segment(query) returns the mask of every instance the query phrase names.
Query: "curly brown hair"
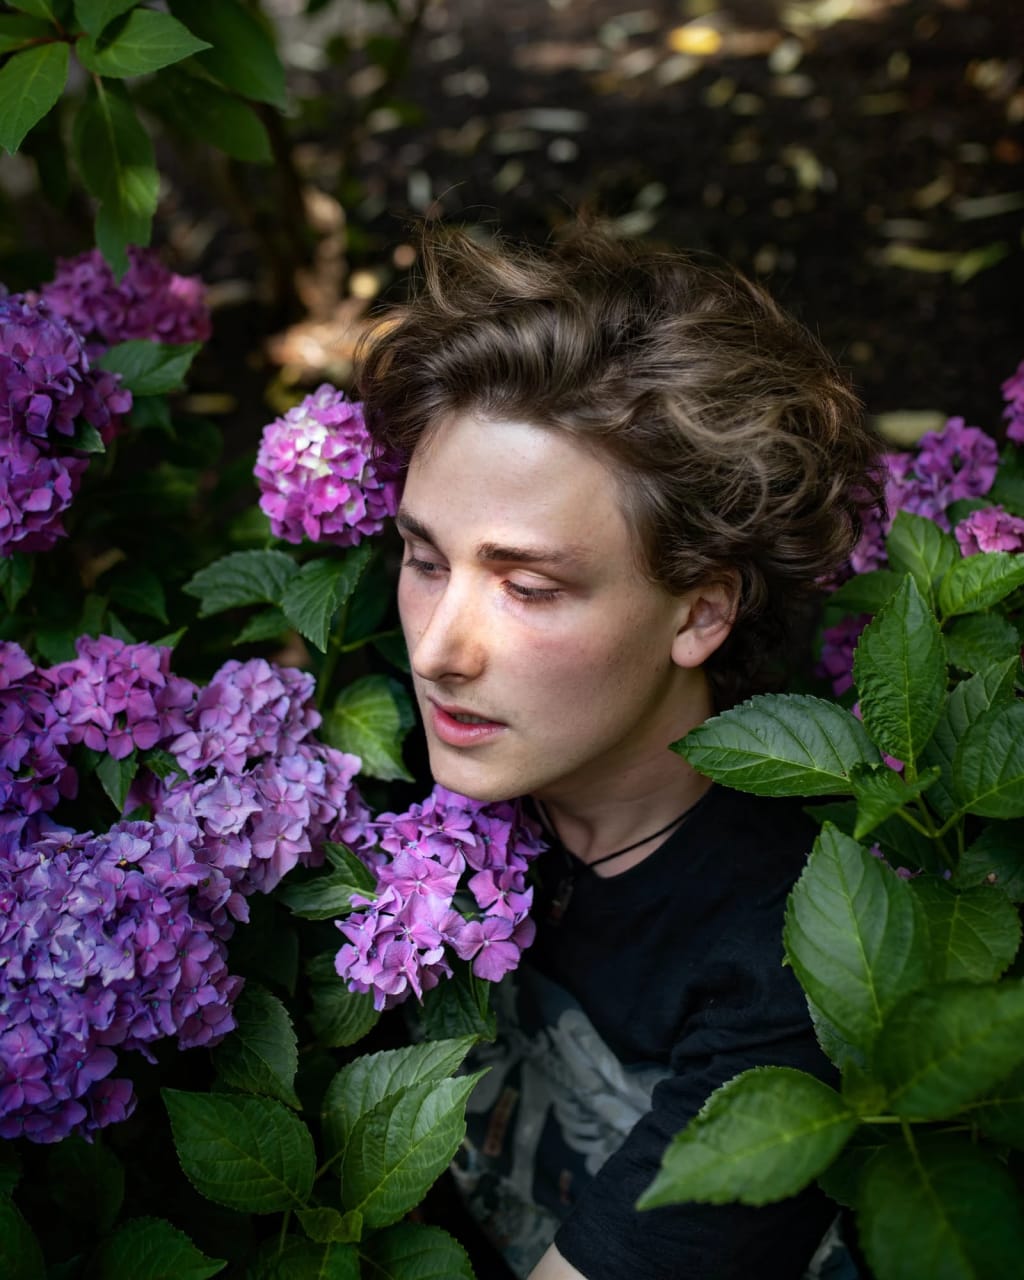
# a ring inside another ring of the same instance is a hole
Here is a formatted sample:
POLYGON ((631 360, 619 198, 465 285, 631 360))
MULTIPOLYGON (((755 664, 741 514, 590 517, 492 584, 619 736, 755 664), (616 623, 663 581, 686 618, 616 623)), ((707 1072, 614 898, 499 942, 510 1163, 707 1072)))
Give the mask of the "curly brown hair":
POLYGON ((871 470, 878 451, 852 388, 818 340, 774 303, 764 290, 727 266, 612 238, 585 227, 548 250, 480 244, 464 232, 431 230, 422 239, 422 285, 410 301, 385 314, 363 345, 358 383, 368 426, 380 448, 409 456, 421 436, 452 415, 471 411, 486 419, 511 418, 566 432, 607 461, 622 487, 625 511, 637 533, 642 571, 675 594, 710 579, 739 578, 738 608, 729 640, 707 663, 719 708, 772 683, 787 647, 790 623, 821 579, 836 572, 859 533, 858 504, 872 489, 871 470))

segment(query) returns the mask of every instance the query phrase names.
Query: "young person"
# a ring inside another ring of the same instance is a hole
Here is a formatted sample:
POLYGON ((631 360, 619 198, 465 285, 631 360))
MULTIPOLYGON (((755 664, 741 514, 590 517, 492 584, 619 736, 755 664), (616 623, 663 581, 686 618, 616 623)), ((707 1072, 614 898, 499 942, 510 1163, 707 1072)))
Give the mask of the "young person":
POLYGON ((538 1280, 798 1280, 836 1211, 817 1190, 765 1208, 689 1204, 640 1213, 634 1203, 654 1178, 666 1145, 721 1083, 755 1064, 788 1064, 830 1078, 797 983, 782 963, 783 906, 815 835, 799 807, 714 787, 668 747, 708 717, 761 687, 784 665, 792 618, 848 553, 857 532, 855 493, 876 453, 855 397, 819 344, 754 285, 727 269, 584 232, 545 253, 479 245, 459 232, 427 238, 422 291, 381 325, 366 349, 359 383, 369 426, 382 448, 401 452, 408 464, 398 526, 406 547, 398 598, 434 777, 449 789, 484 801, 529 796, 552 844, 538 863, 535 942, 517 973, 498 988, 499 1040, 480 1055, 492 1068, 473 1097, 457 1174, 468 1204, 518 1276, 538 1280))

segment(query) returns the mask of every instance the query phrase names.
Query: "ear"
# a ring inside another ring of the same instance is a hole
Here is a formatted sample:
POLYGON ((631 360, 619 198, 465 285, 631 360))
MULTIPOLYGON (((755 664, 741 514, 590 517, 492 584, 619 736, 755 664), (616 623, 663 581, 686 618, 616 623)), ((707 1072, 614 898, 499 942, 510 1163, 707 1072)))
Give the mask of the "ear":
POLYGON ((699 585, 681 597, 680 624, 673 642, 671 654, 673 662, 681 668, 698 668, 720 647, 731 631, 738 610, 740 586, 738 574, 731 574, 699 585))

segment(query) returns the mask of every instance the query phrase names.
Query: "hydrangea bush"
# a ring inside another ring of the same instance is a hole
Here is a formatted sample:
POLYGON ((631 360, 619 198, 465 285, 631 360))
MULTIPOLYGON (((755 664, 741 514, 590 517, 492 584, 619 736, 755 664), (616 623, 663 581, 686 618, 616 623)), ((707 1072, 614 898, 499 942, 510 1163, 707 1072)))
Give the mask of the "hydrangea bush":
POLYGON ((1021 626, 1024 621, 1024 364, 1004 385, 1008 441, 1001 454, 995 439, 957 418, 883 461, 887 510, 869 510, 845 582, 831 585, 819 672, 839 702, 806 694, 759 696, 695 729, 675 747, 691 764, 722 783, 759 794, 812 796, 822 831, 787 905, 785 955, 806 993, 821 1046, 837 1068, 838 1090, 802 1073, 776 1067, 744 1072, 718 1090, 668 1149, 661 1172, 640 1203, 648 1207, 684 1200, 761 1204, 794 1195, 814 1179, 851 1214, 872 1275, 884 1280, 930 1274, 995 1278, 1016 1272, 1024 1245, 1020 1152, 1024 1149, 1024 987, 1019 953, 1024 892, 1024 687, 1021 676, 1021 626))

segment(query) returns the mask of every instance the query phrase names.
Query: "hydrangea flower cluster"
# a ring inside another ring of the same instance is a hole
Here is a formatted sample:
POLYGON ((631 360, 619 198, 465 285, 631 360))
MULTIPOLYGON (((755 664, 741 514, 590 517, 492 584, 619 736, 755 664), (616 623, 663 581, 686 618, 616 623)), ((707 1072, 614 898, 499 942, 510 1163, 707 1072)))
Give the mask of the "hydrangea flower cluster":
POLYGON ((1009 441, 1019 445, 1024 445, 1024 361, 1022 361, 1013 375, 1002 384, 1002 391, 1006 404, 1004 416, 1008 423, 1006 434, 1009 441))
POLYGON ((870 614, 861 614, 854 617, 846 618, 836 625, 823 629, 821 653, 815 672, 817 676, 830 680, 835 696, 839 697, 853 686, 853 656, 859 637, 871 618, 870 614))
POLYGON ((242 983, 228 972, 226 944, 252 893, 268 891, 298 862, 319 863, 327 839, 360 846, 369 815, 352 784, 360 762, 314 739, 320 716, 312 705, 313 677, 277 668, 260 659, 225 664, 203 690, 171 673, 167 649, 103 637, 79 639, 76 659, 39 670, 16 644, 0 644, 0 1082, 0 1136, 55 1141, 74 1131, 87 1133, 126 1116, 134 1104, 129 1082, 112 1078, 119 1049, 139 1049, 172 1034, 182 1048, 213 1043, 233 1028, 232 1005, 242 983), (154 768, 141 767, 127 797, 126 811, 145 820, 123 820, 103 834, 77 833, 56 826, 46 813, 78 784, 70 753, 79 744, 120 759, 150 750, 154 768))
POLYGON ((89 460, 72 447, 77 423, 84 420, 97 430, 104 442, 111 440, 121 415, 131 409, 132 395, 120 386, 120 376, 92 369, 81 336, 48 303, 28 295, 6 295, 0 286, 0 554, 49 550, 64 533, 62 519, 79 487, 89 460))
POLYGON ((863 513, 863 532, 849 560, 853 573, 869 572, 886 564, 885 538, 898 511, 903 510, 932 520, 946 531, 950 528, 946 508, 956 500, 983 497, 993 485, 998 464, 998 452, 995 440, 978 428, 965 425, 964 418, 950 418, 940 432, 929 432, 922 436, 915 451, 886 454, 885 461, 884 487, 887 518, 874 508, 863 513))
POLYGON ((169 271, 153 249, 128 246, 129 267, 119 282, 97 248, 68 259, 58 259, 55 278, 40 291, 52 309, 72 323, 84 338, 91 355, 124 341, 141 339, 170 344, 204 342, 210 337, 211 324, 202 281, 195 277, 186 277, 169 271))
POLYGON ((401 814, 384 814, 370 827, 377 832, 377 851, 363 856, 375 867, 376 896, 352 897, 357 910, 336 925, 347 940, 336 955, 336 970, 353 992, 372 992, 375 1009, 390 1008, 413 995, 418 999, 452 973, 450 956, 469 962, 475 976, 495 982, 517 966, 522 951, 532 942, 536 928, 528 915, 533 896, 524 876, 530 861, 543 848, 539 827, 526 816, 517 802, 482 804, 436 786, 426 801, 401 814))
POLYGON ((988 552, 1019 552, 1024 550, 1024 519, 1011 515, 999 504, 973 512, 957 525, 954 531, 963 556, 968 556, 988 552))
POLYGON ((305 538, 347 547, 382 531, 386 518, 396 513, 399 494, 396 469, 375 457, 359 403, 346 400, 344 394, 326 383, 264 429, 254 474, 261 490, 260 507, 269 518, 274 535, 296 544, 305 538))

